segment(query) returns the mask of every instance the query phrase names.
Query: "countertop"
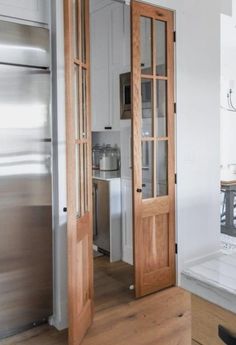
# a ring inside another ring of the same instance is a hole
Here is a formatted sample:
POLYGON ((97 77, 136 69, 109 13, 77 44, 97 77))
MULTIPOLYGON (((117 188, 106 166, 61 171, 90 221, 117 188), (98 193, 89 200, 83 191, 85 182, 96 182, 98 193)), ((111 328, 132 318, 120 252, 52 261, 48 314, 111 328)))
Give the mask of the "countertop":
POLYGON ((206 258, 201 259, 191 265, 182 272, 181 279, 181 286, 187 290, 219 306, 236 314, 236 251, 232 251, 229 253, 226 251, 221 251, 206 258))
POLYGON ((120 179, 120 171, 105 171, 93 170, 92 173, 92 178, 95 179, 103 180, 108 181, 115 179, 120 179))

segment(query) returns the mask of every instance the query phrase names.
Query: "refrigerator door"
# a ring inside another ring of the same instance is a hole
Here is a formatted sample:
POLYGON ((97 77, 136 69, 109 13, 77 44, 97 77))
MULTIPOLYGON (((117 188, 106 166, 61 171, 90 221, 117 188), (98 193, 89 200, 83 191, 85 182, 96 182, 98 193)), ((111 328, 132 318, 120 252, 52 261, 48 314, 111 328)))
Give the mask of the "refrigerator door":
POLYGON ((32 66, 36 67, 45 68, 49 67, 50 61, 49 46, 50 48, 49 39, 49 34, 47 29, 35 27, 3 21, 1 19, 0 24, 0 63, 21 65, 28 66, 32 66))
POLYGON ((50 99, 50 75, 47 71, 30 68, 0 65, 0 338, 8 336, 30 327, 35 322, 41 322, 52 314, 52 211, 51 188, 51 158, 50 99))

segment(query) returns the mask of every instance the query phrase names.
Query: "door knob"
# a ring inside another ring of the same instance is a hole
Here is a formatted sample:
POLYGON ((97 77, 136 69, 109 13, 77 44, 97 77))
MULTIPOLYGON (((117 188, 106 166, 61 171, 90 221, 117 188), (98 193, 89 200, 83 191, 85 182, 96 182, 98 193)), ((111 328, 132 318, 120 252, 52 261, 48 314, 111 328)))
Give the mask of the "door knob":
POLYGON ((142 193, 142 189, 139 189, 138 187, 137 191, 138 193, 142 193))

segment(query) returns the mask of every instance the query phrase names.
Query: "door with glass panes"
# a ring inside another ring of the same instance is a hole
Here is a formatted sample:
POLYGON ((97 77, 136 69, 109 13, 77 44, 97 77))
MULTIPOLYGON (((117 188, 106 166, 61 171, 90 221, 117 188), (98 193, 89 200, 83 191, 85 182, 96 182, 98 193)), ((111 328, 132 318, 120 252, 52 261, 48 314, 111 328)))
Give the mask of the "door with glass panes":
POLYGON ((89 82, 90 78, 89 47, 89 1, 85 0, 64 0, 65 37, 66 95, 67 155, 67 191, 68 205, 67 209, 68 217, 68 266, 69 340, 69 345, 79 345, 92 322, 93 316, 93 267, 92 244, 92 203, 91 174, 92 170, 91 165, 91 135, 90 112, 90 93, 89 82))
POLYGON ((135 292, 138 297, 175 285, 175 176, 174 143, 174 106, 173 53, 174 49, 173 30, 173 12, 142 3, 133 1, 131 10, 132 28, 132 131, 133 157, 133 191, 134 225, 134 254, 135 276, 135 292))

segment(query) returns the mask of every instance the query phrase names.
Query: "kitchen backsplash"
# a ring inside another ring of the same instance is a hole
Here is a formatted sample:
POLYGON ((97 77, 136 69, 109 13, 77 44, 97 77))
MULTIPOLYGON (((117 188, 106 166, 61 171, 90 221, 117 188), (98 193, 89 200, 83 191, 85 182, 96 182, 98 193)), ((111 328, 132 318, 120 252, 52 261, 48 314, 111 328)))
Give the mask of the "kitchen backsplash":
POLYGON ((92 144, 94 145, 98 144, 100 145, 105 144, 109 144, 112 146, 117 145, 120 149, 120 132, 116 131, 118 132, 112 131, 114 132, 93 132, 92 135, 92 144))

